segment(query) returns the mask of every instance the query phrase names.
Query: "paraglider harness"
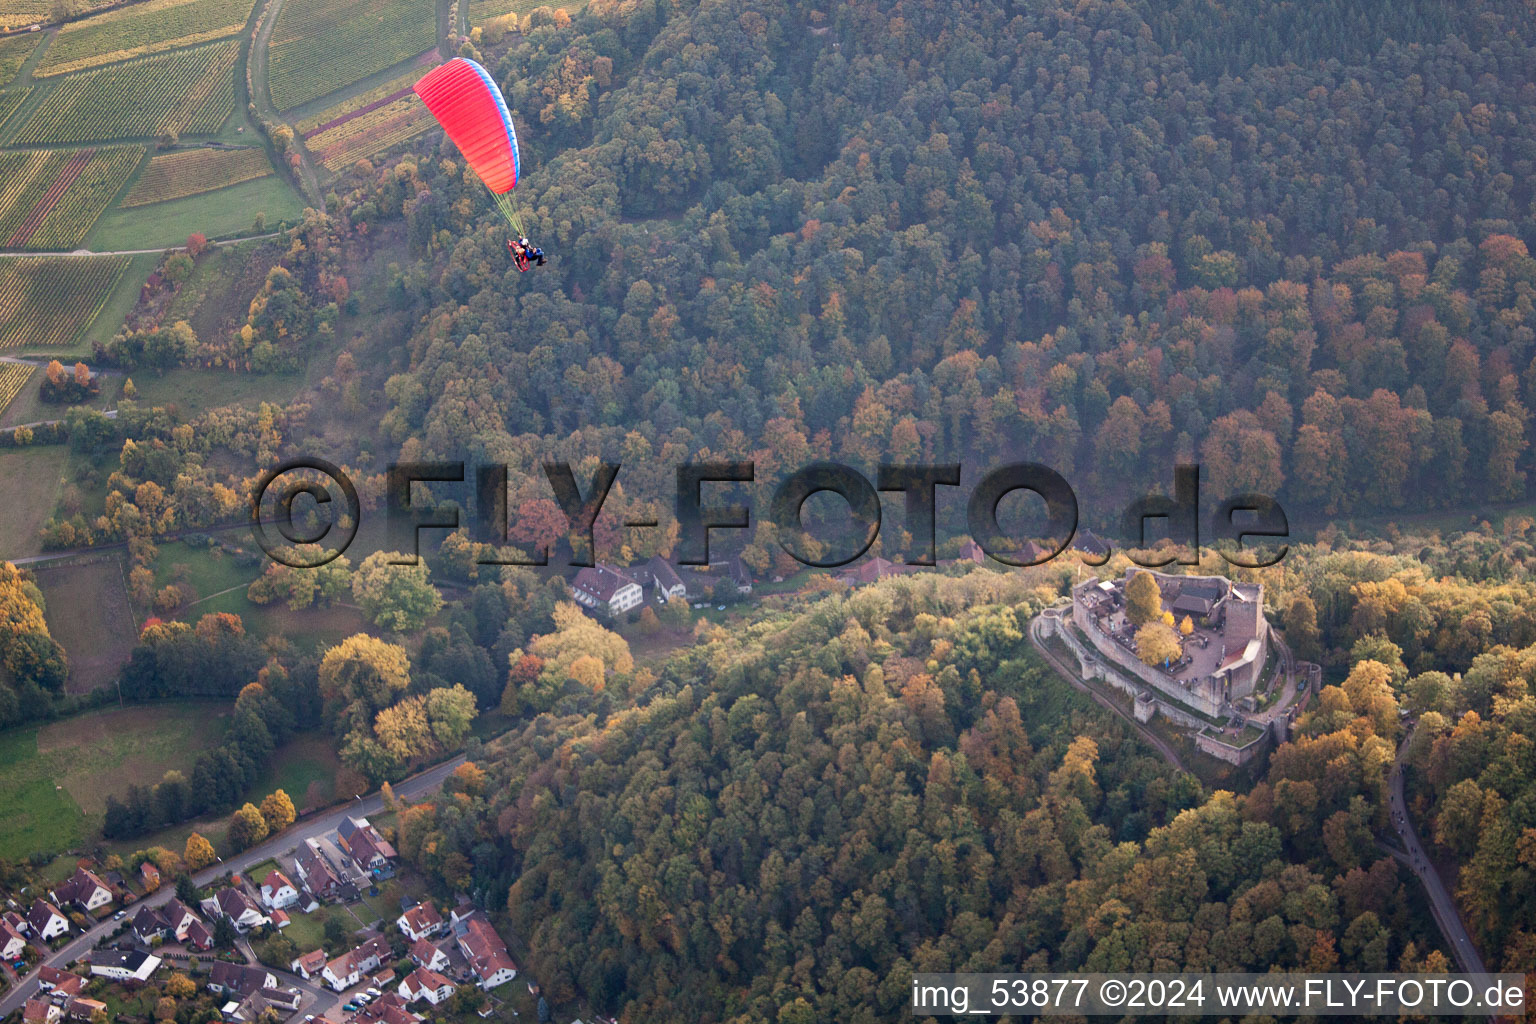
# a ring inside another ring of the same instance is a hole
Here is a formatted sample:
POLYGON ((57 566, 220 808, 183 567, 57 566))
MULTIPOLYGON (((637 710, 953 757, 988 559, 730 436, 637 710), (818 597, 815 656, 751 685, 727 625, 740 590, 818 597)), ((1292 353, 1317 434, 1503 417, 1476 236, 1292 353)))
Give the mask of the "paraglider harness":
POLYGON ((541 248, 531 246, 525 239, 513 240, 509 239, 507 244, 509 251, 519 272, 527 272, 531 265, 543 266, 547 260, 541 248))

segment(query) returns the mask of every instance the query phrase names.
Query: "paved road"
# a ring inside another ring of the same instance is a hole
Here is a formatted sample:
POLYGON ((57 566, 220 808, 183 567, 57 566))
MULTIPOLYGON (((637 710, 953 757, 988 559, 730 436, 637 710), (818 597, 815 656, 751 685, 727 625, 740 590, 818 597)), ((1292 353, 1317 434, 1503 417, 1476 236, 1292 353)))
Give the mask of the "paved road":
POLYGON ((1453 899, 1423 849, 1407 811, 1404 795, 1404 758, 1412 735, 1411 731, 1398 750, 1389 781, 1389 808, 1394 829, 1403 845, 1403 851, 1391 850, 1393 854, 1413 869, 1429 895, 1432 914, 1462 971, 1468 973, 1485 973, 1485 967, 1465 928, 1453 899))
MULTIPOLYGON (((278 836, 196 874, 193 878, 201 887, 230 871, 242 872, 267 859, 282 855, 306 839, 318 837, 334 830, 346 815, 378 814, 383 806, 382 797, 377 793, 298 823, 278 836)), ((90 951, 97 942, 116 928, 119 923, 109 919, 96 925, 44 959, 42 963, 62 969, 90 951)), ((465 760, 461 755, 416 775, 394 787, 397 798, 417 799, 438 789, 448 775, 465 760)), ((38 990, 35 968, 26 981, 0 998, 0 1019, 18 1008, 38 990)), ((174 896, 174 885, 166 884, 158 891, 133 904, 135 911, 142 906, 159 906, 174 896)))
POLYGON ((1029 636, 1033 647, 1075 688, 1089 695, 1095 702, 1113 713, 1125 722, 1145 741, 1156 749, 1177 771, 1187 771, 1174 748, 1162 738, 1126 713, 1110 699, 1085 683, 1071 667, 1064 663, 1047 648, 1043 637, 1039 632, 1040 620, 1038 616, 1030 624, 1029 636))

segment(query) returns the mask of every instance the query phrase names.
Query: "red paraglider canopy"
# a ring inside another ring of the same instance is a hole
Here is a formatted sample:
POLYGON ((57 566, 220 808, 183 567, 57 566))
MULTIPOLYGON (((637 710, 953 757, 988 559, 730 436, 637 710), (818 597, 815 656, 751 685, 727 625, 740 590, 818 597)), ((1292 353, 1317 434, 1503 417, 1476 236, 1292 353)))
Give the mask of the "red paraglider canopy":
POLYGON ((500 195, 511 191, 518 182, 520 169, 517 143, 511 117, 502 94, 485 68, 477 62, 464 58, 455 58, 431 71, 416 83, 414 89, 464 156, 469 165, 492 192, 500 195))

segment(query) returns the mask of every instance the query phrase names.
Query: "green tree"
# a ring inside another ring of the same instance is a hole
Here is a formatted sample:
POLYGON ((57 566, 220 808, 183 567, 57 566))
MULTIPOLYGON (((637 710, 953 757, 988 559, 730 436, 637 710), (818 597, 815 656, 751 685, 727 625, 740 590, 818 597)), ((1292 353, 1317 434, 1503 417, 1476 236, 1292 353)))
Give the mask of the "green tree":
POLYGON ((430 581, 430 572, 424 560, 415 565, 389 564, 404 557, 397 552, 376 552, 365 559, 354 574, 352 584, 353 596, 376 625, 396 632, 407 632, 421 629, 442 607, 442 599, 430 581))

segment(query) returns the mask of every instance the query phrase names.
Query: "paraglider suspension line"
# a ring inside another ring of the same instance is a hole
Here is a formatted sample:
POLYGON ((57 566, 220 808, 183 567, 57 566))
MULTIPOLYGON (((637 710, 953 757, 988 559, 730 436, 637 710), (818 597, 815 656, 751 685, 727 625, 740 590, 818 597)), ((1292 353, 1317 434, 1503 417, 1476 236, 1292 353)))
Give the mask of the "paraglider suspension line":
POLYGON ((495 194, 496 205, 516 234, 521 237, 526 234, 519 212, 509 193, 495 194))

